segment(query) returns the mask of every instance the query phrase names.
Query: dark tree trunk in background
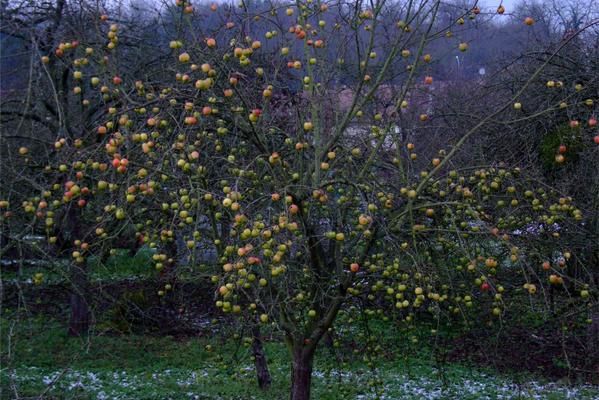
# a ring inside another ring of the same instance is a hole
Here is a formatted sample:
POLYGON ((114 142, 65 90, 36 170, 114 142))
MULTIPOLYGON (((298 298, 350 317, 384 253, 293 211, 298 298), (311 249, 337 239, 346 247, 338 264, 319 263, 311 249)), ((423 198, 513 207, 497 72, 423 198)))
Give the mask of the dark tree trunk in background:
POLYGON ((310 400, 310 395, 312 370, 313 366, 314 349, 295 344, 293 350, 293 354, 291 377, 291 400, 310 400))
MULTIPOLYGON (((70 269, 71 288, 70 303, 70 315, 68 331, 68 336, 80 336, 85 335, 89 332, 90 322, 90 289, 86 267, 86 261, 78 263, 73 260, 70 269)), ((66 216, 68 227, 67 231, 60 233, 60 252, 62 256, 70 257, 73 250, 75 250, 73 244, 75 240, 82 238, 82 224, 80 216, 81 211, 72 206, 69 209, 66 216)))
POLYGON ((592 313, 591 319, 592 321, 588 329, 588 333, 587 348, 589 352, 585 358, 588 362, 590 373, 590 377, 591 383, 595 384, 599 384, 599 349, 597 345, 599 342, 599 311, 592 313))
POLYGON ((334 340, 332 328, 324 334, 323 338, 323 342, 327 348, 333 348, 334 344, 334 340))
POLYGON ((71 268, 72 290, 70 298, 70 306, 71 312, 69 324, 68 333, 71 336, 82 336, 88 333, 90 325, 90 311, 88 302, 89 296, 89 287, 86 270, 84 264, 74 264, 71 268))
POLYGON ((255 325, 252 329, 253 342, 252 343, 252 351, 255 361, 255 365, 257 376, 258 384, 261 389, 268 389, 271 384, 271 378, 268 367, 265 353, 263 345, 261 338, 259 326, 255 325))

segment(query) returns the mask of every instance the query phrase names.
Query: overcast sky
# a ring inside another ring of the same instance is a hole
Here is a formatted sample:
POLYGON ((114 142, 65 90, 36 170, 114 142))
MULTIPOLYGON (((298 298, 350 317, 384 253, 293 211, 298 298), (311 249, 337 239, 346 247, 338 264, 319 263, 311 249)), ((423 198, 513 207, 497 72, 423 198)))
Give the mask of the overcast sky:
MULTIPOLYGON (((501 0, 480 0, 479 3, 481 4, 481 8, 484 7, 491 7, 495 8, 500 4, 501 0)), ((502 4, 506 8, 506 12, 510 12, 520 1, 521 0, 503 0, 502 4)))

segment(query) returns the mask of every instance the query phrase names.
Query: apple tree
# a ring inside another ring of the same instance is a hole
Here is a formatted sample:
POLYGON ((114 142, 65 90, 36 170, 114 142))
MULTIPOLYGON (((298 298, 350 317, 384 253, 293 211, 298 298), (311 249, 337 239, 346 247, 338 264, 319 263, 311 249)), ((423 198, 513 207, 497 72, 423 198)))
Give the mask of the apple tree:
MULTIPOLYGON (((251 324, 270 324, 282 334, 292 357, 290 399, 309 399, 314 356, 324 336, 333 329, 339 314, 358 302, 381 314, 391 313, 400 323, 409 324, 422 315, 463 317, 471 307, 499 320, 509 307, 509 295, 524 288, 531 296, 550 285, 566 287, 574 301, 590 301, 585 276, 569 276, 559 263, 548 267, 534 261, 549 247, 559 248, 560 234, 577 230, 583 215, 573 198, 536 184, 519 166, 466 164, 453 162, 470 139, 483 134, 488 123, 507 114, 552 58, 535 70, 511 97, 466 128, 430 158, 419 157, 418 127, 434 122, 438 109, 418 98, 435 82, 429 68, 435 57, 426 48, 440 40, 455 53, 466 52, 473 44, 460 40, 458 27, 481 14, 476 3, 450 22, 436 20, 442 2, 326 2, 314 1, 253 5, 199 7, 180 0, 170 7, 168 55, 149 65, 143 77, 123 68, 119 24, 103 13, 98 17, 103 46, 97 48, 65 38, 56 51, 77 52, 65 80, 73 83, 78 100, 98 103, 95 116, 72 137, 61 137, 51 144, 52 157, 44 168, 39 194, 23 202, 24 211, 36 229, 43 229, 52 243, 60 232, 69 231, 70 255, 75 265, 83 266, 89 257, 113 246, 114 239, 128 234, 153 250, 153 266, 161 278, 160 297, 177 290, 177 241, 182 239, 189 251, 189 266, 197 277, 211 277, 216 307, 251 324), (216 263, 202 261, 205 249, 216 253, 216 263), (97 64, 81 60, 97 58, 97 64)), ((23 149, 20 160, 30 157, 23 149)))

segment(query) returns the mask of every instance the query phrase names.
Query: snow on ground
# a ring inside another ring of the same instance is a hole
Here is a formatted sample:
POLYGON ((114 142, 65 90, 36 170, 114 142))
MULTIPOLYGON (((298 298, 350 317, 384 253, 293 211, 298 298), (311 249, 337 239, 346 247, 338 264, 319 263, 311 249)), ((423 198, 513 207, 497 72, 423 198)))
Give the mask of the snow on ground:
MULTIPOLYGON (((35 367, 19 368, 11 377, 20 385, 53 385, 63 393, 84 393, 100 400, 117 400, 138 399, 142 393, 159 399, 166 393, 177 393, 176 398, 199 399, 219 399, 216 397, 202 395, 201 385, 210 382, 207 378, 219 372, 211 369, 194 370, 180 369, 168 369, 154 372, 100 371, 83 371, 73 370, 51 371, 35 367)), ((410 376, 391 371, 376 371, 376 377, 384 382, 384 386, 378 388, 379 398, 373 390, 355 396, 356 400, 382 399, 387 400, 401 399, 438 400, 460 399, 493 400, 522 399, 558 399, 599 400, 599 387, 586 385, 570 386, 532 381, 522 384, 517 384, 506 379, 478 372, 470 373, 468 377, 452 378, 453 381, 443 385, 439 378, 420 376, 410 376)), ((367 382, 374 376, 370 373, 332 370, 326 371, 316 370, 313 375, 314 383, 324 380, 328 383, 343 382, 359 387, 368 388, 367 382)), ((252 378, 252 368, 242 368, 248 377, 252 378)))

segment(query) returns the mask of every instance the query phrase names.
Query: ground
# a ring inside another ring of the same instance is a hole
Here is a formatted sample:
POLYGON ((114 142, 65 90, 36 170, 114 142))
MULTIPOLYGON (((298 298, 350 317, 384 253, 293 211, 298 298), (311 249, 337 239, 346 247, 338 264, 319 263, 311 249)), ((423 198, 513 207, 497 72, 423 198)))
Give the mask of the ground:
MULTIPOLYGON (((244 344, 234 336, 227 338, 190 337, 184 338, 135 335, 93 335, 86 339, 70 338, 66 336, 64 327, 58 321, 32 317, 14 326, 7 318, 2 321, 3 335, 15 327, 14 344, 11 355, 6 352, 6 341, 2 342, 1 398, 21 397, 44 395, 46 399, 244 399, 285 399, 288 392, 289 362, 286 350, 282 344, 275 340, 267 341, 266 350, 274 384, 268 392, 262 392, 257 388, 252 362, 244 344)), ((357 356, 340 360, 332 349, 323 348, 315 364, 313 391, 314 399, 507 399, 599 399, 599 387, 586 385, 567 386, 539 380, 532 376, 517 374, 507 375, 458 363, 438 364, 425 345, 412 344, 403 356, 396 352, 394 358, 380 357, 370 366, 357 356)))
MULTIPOLYGON (((65 324, 68 319, 68 286, 62 265, 32 265, 20 271, 3 269, 2 274, 5 292, 0 324, 0 399, 11 398, 78 399, 212 399, 241 400, 252 399, 275 400, 288 398, 289 389, 289 356, 278 333, 267 326, 262 328, 273 385, 267 392, 258 389, 246 334, 235 323, 206 308, 212 298, 212 291, 184 270, 176 293, 167 301, 155 295, 157 284, 147 266, 150 254, 142 250, 134 258, 121 251, 104 265, 90 262, 89 271, 93 289, 96 322, 92 334, 85 339, 67 337, 65 324), (38 272, 44 273, 43 284, 35 285, 30 279, 38 272), (135 309, 146 309, 141 320, 135 309)), ((461 399, 599 399, 599 387, 584 384, 588 377, 579 378, 574 386, 550 381, 563 377, 564 368, 558 368, 561 347, 552 353, 546 343, 539 347, 527 341, 531 334, 551 338, 554 331, 549 321, 523 309, 515 321, 516 331, 503 328, 504 336, 494 336, 481 324, 468 327, 462 334, 455 326, 440 330, 436 341, 430 338, 431 326, 422 320, 409 331, 398 330, 397 326, 374 319, 368 327, 372 340, 368 341, 347 319, 336 330, 337 347, 322 346, 319 350, 313 376, 313 399, 461 399), (367 343, 377 353, 367 352, 357 343, 367 343), (445 343, 435 347, 431 344, 442 338, 445 343), (532 373, 543 371, 544 377, 532 373), (374 357, 365 361, 365 354, 374 357), (515 340, 506 341, 506 335, 515 340)), ((572 354, 585 353, 573 346, 572 354)))

